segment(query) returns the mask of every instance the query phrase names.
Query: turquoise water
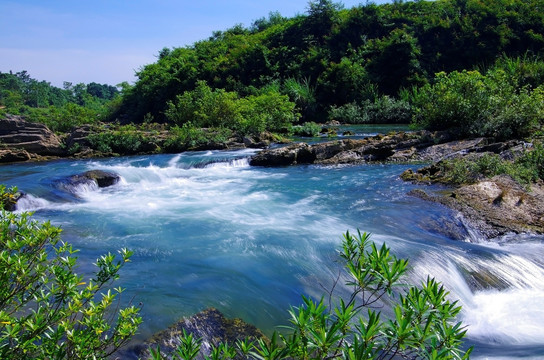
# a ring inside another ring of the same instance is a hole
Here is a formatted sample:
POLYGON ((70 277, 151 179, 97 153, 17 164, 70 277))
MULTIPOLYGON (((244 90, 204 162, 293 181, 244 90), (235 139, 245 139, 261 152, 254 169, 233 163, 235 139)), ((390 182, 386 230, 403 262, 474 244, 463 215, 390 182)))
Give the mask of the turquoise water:
POLYGON ((63 237, 80 250, 81 272, 88 272, 99 255, 125 247, 135 251, 132 261, 121 273, 121 285, 127 289, 123 296, 125 302, 143 303, 144 322, 137 340, 141 340, 173 323, 178 319, 212 306, 233 317, 240 317, 269 332, 277 325, 286 323, 288 306, 301 304, 300 293, 319 297, 338 275, 337 250, 343 232, 359 229, 373 233, 375 242, 386 242, 398 256, 410 258, 412 281, 418 282, 430 275, 440 279, 464 307, 461 320, 469 326, 469 343, 477 345, 474 358, 486 359, 536 358, 544 353, 544 243, 542 237, 516 237, 515 241, 492 243, 481 240, 476 232, 464 226, 463 219, 444 207, 405 195, 418 186, 402 182, 398 176, 408 165, 368 165, 335 167, 303 166, 279 168, 250 168, 247 159, 255 150, 228 152, 214 151, 95 160, 66 160, 43 163, 5 165, 0 167, 0 183, 17 186, 30 195, 20 206, 20 210, 33 210, 37 219, 49 219, 63 229, 63 237), (119 173, 122 182, 109 188, 82 187, 68 188, 61 186, 63 178, 92 169, 100 169, 119 173), (473 277, 477 272, 498 280, 493 284, 484 284, 473 277), (462 234, 460 239, 451 238, 452 228, 462 234))

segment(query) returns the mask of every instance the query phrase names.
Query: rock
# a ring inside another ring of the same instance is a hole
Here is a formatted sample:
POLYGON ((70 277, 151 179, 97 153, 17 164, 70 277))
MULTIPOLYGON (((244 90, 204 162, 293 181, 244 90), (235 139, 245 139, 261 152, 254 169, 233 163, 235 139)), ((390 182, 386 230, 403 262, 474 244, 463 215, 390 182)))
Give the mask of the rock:
POLYGON ((88 136, 93 132, 91 126, 87 125, 82 125, 84 126, 77 127, 72 130, 66 140, 66 147, 70 153, 78 153, 84 151, 91 148, 91 144, 88 139, 88 136))
POLYGON ((1 200, 0 203, 3 204, 3 209, 7 211, 15 211, 17 207, 17 202, 21 199, 25 197, 27 195, 23 192, 19 191, 12 193, 8 191, 8 192, 4 193, 0 200, 1 200))
POLYGON ((98 187, 102 188, 114 185, 120 180, 120 176, 114 173, 104 171, 100 170, 90 170, 78 175, 75 175, 69 178, 71 181, 76 182, 91 180, 97 183, 98 187))
POLYGON ((2 143, 11 149, 21 149, 34 154, 45 156, 59 156, 64 154, 64 150, 60 139, 50 130, 43 124, 28 122, 19 116, 8 115, 0 121, 0 143, 2 143))
MULTIPOLYGON (((388 135, 379 135, 360 140, 348 139, 327 142, 310 145, 298 143, 279 149, 269 149, 257 154, 251 159, 250 164, 257 166, 281 166, 310 163, 331 165, 367 162, 388 161, 409 161, 425 159, 433 155, 417 156, 420 152, 439 141, 444 141, 448 139, 441 133, 431 133, 426 131, 411 133, 395 133, 388 135)), ((465 147, 475 146, 471 143, 465 147)))
POLYGON ((436 162, 463 156, 470 152, 482 152, 483 147, 481 146, 487 144, 487 138, 475 138, 477 139, 460 140, 456 140, 429 146, 419 150, 413 160, 422 161, 429 161, 436 162))
POLYGON ((0 163, 5 163, 20 162, 27 161, 31 159, 31 155, 25 150, 15 149, 6 149, 4 150, 0 150, 0 163))
POLYGON ((471 224, 474 228, 487 238, 494 238, 511 233, 531 233, 544 234, 544 193, 544 184, 540 183, 532 185, 529 192, 507 175, 500 175, 492 178, 483 180, 474 184, 462 186, 446 194, 429 194, 422 190, 412 191, 411 194, 427 200, 440 203, 460 212, 471 224))
POLYGON ((201 352, 197 359, 202 359, 210 354, 212 345, 217 345, 222 342, 227 342, 233 347, 237 340, 242 340, 247 338, 252 341, 265 338, 264 334, 254 326, 245 322, 240 319, 231 319, 225 318, 223 314, 216 309, 210 308, 199 313, 189 318, 183 318, 179 321, 167 329, 156 334, 150 339, 146 341, 134 349, 139 358, 146 359, 150 358, 150 348, 156 349, 159 345, 164 358, 169 358, 173 355, 176 348, 180 343, 179 338, 183 334, 183 330, 193 335, 194 338, 202 340, 201 352))
POLYGON ((254 155, 250 160, 250 165, 255 166, 284 166, 298 164, 305 164, 312 163, 315 159, 315 154, 311 151, 311 146, 305 143, 296 143, 284 147, 266 150, 254 155))

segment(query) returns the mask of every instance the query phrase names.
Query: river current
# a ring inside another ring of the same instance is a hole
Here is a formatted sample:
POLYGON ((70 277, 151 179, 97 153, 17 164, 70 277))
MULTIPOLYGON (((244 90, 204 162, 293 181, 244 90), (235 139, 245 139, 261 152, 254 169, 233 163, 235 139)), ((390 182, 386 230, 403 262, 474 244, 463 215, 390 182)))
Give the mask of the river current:
POLYGON ((420 283, 429 275, 441 280, 463 307, 460 320, 468 327, 467 345, 475 345, 473 359, 535 359, 544 357, 544 239, 536 236, 517 236, 492 242, 483 240, 465 224, 462 217, 444 207, 406 195, 410 190, 421 186, 402 182, 398 176, 408 165, 300 166, 277 168, 257 168, 248 165, 248 159, 256 150, 198 152, 92 160, 62 160, 43 163, 0 165, 0 183, 16 187, 30 195, 19 204, 19 210, 35 210, 35 219, 48 220, 63 229, 63 238, 79 250, 80 272, 87 273, 98 256, 126 247, 136 252, 131 262, 122 270, 120 284, 127 290, 122 294, 124 302, 142 303, 144 321, 137 339, 141 340, 165 328, 183 316, 188 316, 208 307, 215 307, 230 317, 239 317, 269 332, 288 320, 287 308, 301 304, 301 294, 321 297, 337 276, 339 269, 337 253, 344 232, 360 230, 372 233, 374 242, 386 242, 397 256, 410 259, 410 281, 420 283), (92 169, 101 169, 119 174, 122 180, 112 187, 100 189, 93 186, 61 187, 63 178, 92 169), (464 234, 461 239, 452 239, 453 233, 464 234))

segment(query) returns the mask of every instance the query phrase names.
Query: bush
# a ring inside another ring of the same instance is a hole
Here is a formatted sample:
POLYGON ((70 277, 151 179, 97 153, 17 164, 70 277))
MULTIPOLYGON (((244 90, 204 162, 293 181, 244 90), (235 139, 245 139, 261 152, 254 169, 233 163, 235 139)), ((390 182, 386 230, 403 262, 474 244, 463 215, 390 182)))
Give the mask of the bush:
POLYGON ((225 143, 232 137, 233 133, 231 130, 223 128, 213 128, 205 129, 196 127, 190 122, 184 124, 181 127, 177 126, 170 128, 168 137, 165 141, 163 147, 166 152, 179 152, 194 149, 202 148, 211 143, 219 144, 221 143, 225 143))
POLYGON ((310 137, 318 137, 322 129, 322 126, 314 122, 307 122, 301 125, 293 126, 293 134, 297 136, 310 137))
POLYGON ((165 114, 169 121, 178 126, 190 123, 198 128, 221 127, 238 131, 243 134, 258 134, 264 131, 283 132, 290 127, 291 123, 298 119, 298 115, 295 111, 295 104, 289 101, 288 97, 273 89, 269 90, 257 95, 253 95, 243 98, 239 98, 237 92, 228 92, 222 89, 212 90, 205 82, 200 81, 194 91, 187 91, 177 96, 175 101, 168 102, 168 107, 165 114))
POLYGON ((137 129, 132 125, 125 125, 116 130, 105 129, 105 131, 91 134, 87 138, 92 148, 104 153, 133 154, 152 151, 156 149, 156 145, 152 139, 137 129))
POLYGON ((374 101, 366 100, 361 103, 351 103, 340 106, 341 107, 332 106, 329 112, 329 119, 338 121, 342 123, 355 124, 407 124, 411 122, 412 116, 412 111, 411 106, 407 101, 396 99, 386 95, 375 99, 374 101))
MULTIPOLYGON (((91 279, 83 282, 83 277, 75 273, 77 262, 76 252, 71 245, 60 241, 61 230, 48 222, 40 223, 32 220, 29 213, 15 214, 2 210, 0 217, 0 319, 0 359, 104 359, 126 343, 136 332, 141 320, 138 307, 117 308, 116 299, 123 290, 119 288, 106 291, 105 287, 118 278, 120 270, 133 254, 125 249, 120 251, 121 259, 109 253, 96 260, 97 271, 91 279)), ((5 198, 5 187, 0 187, 0 199, 5 198)))
MULTIPOLYGON (((303 296, 303 304, 290 310, 290 324, 287 335, 273 334, 270 341, 259 340, 255 343, 240 341, 234 346, 227 344, 213 344, 209 359, 331 359, 340 358, 352 360, 384 358, 467 359, 472 349, 461 351, 462 340, 466 332, 460 323, 454 321, 461 307, 447 299, 448 293, 441 284, 429 277, 420 288, 403 284, 402 279, 407 270, 408 260, 397 259, 385 244, 379 247, 370 241, 370 235, 365 233, 354 236, 348 232, 344 236, 340 256, 344 263, 346 283, 353 290, 346 300, 340 299, 334 307, 327 306, 323 298, 319 302, 303 296), (393 317, 387 320, 376 308, 382 306, 384 302, 392 303, 393 317)), ((199 354, 201 341, 184 332, 175 359, 195 359, 199 354)), ((160 348, 152 350, 152 358, 156 360, 163 359, 160 348)))
POLYGON ((445 181, 455 184, 468 184, 473 183, 484 177, 491 177, 504 174, 508 175, 522 185, 528 185, 539 180, 544 180, 544 147, 540 144, 535 144, 534 149, 526 151, 524 154, 513 161, 504 160, 499 155, 487 153, 479 157, 470 159, 461 158, 439 162, 440 170, 444 175, 445 181))
POLYGON ((379 124, 407 124, 411 122, 412 116, 412 111, 411 106, 407 101, 394 98, 386 95, 376 99, 374 102, 367 100, 363 103, 363 109, 365 121, 366 123, 379 124))
POLYGON ((335 120, 345 124, 361 124, 366 123, 367 120, 364 116, 363 110, 356 102, 350 103, 339 106, 332 105, 329 111, 329 120, 335 120))
POLYGON ((434 83, 415 89, 407 96, 415 110, 414 125, 432 130, 457 129, 461 136, 485 136, 494 137, 501 140, 515 138, 522 138, 531 134, 537 127, 541 126, 544 120, 544 85, 540 84, 534 88, 532 84, 541 78, 533 74, 530 80, 519 78, 526 73, 512 69, 516 62, 506 62, 502 61, 484 75, 477 71, 455 71, 448 74, 444 73, 438 73, 435 78, 434 83))

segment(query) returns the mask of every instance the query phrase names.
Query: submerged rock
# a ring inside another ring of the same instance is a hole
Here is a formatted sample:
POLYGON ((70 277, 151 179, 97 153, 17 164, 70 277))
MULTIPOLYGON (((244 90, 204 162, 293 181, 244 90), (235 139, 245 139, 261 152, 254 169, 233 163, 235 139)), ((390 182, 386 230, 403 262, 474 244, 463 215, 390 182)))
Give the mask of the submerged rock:
POLYGON ((156 334, 134 350, 140 358, 145 359, 150 358, 150 348, 155 349, 159 346, 162 354, 166 358, 170 358, 180 343, 179 337, 183 335, 184 330, 188 333, 193 334, 194 339, 201 339, 202 343, 201 352, 197 359, 201 359, 210 354, 212 345, 217 345, 222 342, 226 342, 234 346, 237 340, 242 340, 247 338, 254 342, 257 339, 265 338, 264 334, 254 326, 245 322, 240 319, 231 319, 225 318, 223 314, 216 309, 210 308, 188 318, 183 318, 179 321, 167 329, 156 334))

